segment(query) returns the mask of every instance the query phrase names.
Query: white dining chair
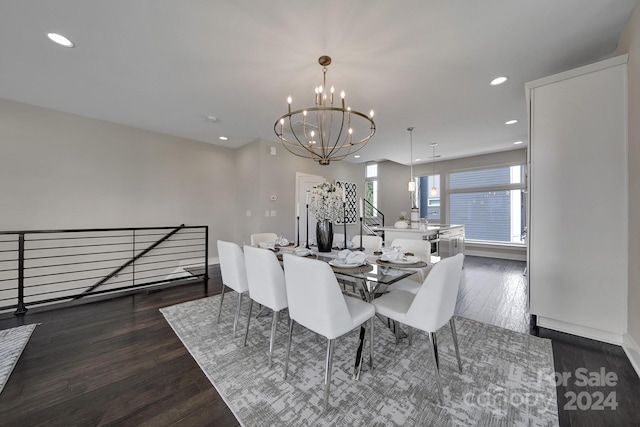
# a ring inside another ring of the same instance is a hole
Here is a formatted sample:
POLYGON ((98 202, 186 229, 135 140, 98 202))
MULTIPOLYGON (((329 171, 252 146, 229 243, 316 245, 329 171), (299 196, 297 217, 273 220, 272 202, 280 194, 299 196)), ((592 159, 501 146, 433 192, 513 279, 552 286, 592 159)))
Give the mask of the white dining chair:
POLYGON ((235 337, 240 311, 243 294, 249 291, 244 257, 241 247, 235 243, 218 240, 217 245, 223 286, 222 287, 220 306, 217 321, 219 324, 225 292, 225 287, 229 287, 238 293, 237 305, 234 319, 233 336, 235 337))
POLYGON ((441 405, 444 401, 440 376, 436 332, 449 321, 459 369, 462 373, 462 366, 459 351, 455 322, 453 318, 460 281, 464 255, 460 253, 452 257, 443 259, 433 267, 424 284, 416 294, 400 290, 393 291, 373 300, 372 303, 375 307, 376 313, 411 327, 427 332, 433 349, 433 359, 435 367, 436 382, 441 405))
MULTIPOLYGON (((370 250, 374 251, 382 249, 383 241, 382 237, 375 235, 362 235, 362 247, 366 250, 370 250)), ((360 247, 360 235, 357 235, 352 238, 352 241, 355 247, 360 247)))
POLYGON ((401 247, 403 252, 410 252, 414 254, 414 256, 419 257, 423 261, 429 263, 431 258, 431 242, 427 240, 411 239, 405 239, 400 238, 392 240, 391 247, 401 247))
POLYGON ((431 262, 431 242, 425 240, 413 239, 405 239, 400 238, 392 240, 391 247, 401 247, 403 252, 408 252, 412 253, 422 261, 428 264, 426 267, 415 268, 407 267, 402 267, 402 269, 412 270, 416 272, 416 274, 397 282, 389 287, 389 290, 406 290, 415 294, 421 286, 429 273, 433 265, 431 262))
POLYGON ((262 242, 276 241, 278 237, 277 234, 273 233, 255 233, 250 235, 251 245, 253 246, 257 246, 262 242))
POLYGON ((253 303, 254 301, 272 310, 272 322, 269 351, 268 364, 269 369, 271 369, 274 344, 276 336, 277 326, 280 311, 288 307, 285 283, 285 279, 283 269, 274 252, 270 250, 258 248, 244 245, 244 250, 246 272, 248 281, 250 304, 244 340, 244 345, 246 346, 253 303))
POLYGON ((334 233, 333 236, 333 245, 331 246, 342 248, 344 248, 345 242, 345 234, 341 233, 334 233))
POLYGON ((369 320, 370 338, 370 363, 373 370, 373 322, 375 311, 372 305, 360 299, 342 295, 334 272, 326 262, 286 254, 283 256, 290 320, 284 375, 286 381, 287 375, 294 321, 310 330, 327 338, 327 347, 324 384, 324 409, 327 410, 331 379, 333 352, 335 339, 360 326, 369 320))

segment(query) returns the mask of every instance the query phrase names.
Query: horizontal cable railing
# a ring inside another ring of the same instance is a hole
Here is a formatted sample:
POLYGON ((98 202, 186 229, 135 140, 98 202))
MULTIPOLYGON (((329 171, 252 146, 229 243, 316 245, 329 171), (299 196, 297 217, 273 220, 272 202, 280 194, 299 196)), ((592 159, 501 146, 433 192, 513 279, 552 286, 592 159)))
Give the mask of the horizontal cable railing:
POLYGON ((24 314, 28 307, 103 294, 119 292, 159 285, 180 280, 198 278, 203 280, 206 288, 208 280, 208 226, 189 226, 181 225, 176 227, 153 227, 17 231, 0 231, 0 313, 15 309, 15 314, 24 314))

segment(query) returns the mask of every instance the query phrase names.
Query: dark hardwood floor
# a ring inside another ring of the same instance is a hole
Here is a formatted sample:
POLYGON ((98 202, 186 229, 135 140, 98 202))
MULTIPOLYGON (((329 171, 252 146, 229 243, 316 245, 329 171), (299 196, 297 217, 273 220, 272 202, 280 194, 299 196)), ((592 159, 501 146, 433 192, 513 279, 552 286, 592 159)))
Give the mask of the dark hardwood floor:
MULTIPOLYGON (((209 291, 206 295, 202 283, 190 284, 82 305, 40 312, 32 310, 24 317, 0 316, 0 330, 24 323, 39 323, 0 397, 0 425, 52 426, 141 425, 155 426, 178 425, 238 426, 235 418, 159 312, 158 308, 219 293, 221 281, 218 267, 211 269, 209 291)), ((556 372, 572 372, 581 367, 593 373, 603 367, 618 374, 616 387, 577 387, 574 381, 557 388, 560 426, 640 426, 640 381, 620 347, 547 330, 539 329, 540 336, 552 339, 556 372), (616 410, 564 410, 567 400, 565 393, 571 392, 615 391, 618 405, 616 410)), ((522 332, 529 332, 529 316, 526 311, 527 291, 525 279, 522 275, 525 263, 468 256, 466 260, 456 312, 462 316, 522 332)))

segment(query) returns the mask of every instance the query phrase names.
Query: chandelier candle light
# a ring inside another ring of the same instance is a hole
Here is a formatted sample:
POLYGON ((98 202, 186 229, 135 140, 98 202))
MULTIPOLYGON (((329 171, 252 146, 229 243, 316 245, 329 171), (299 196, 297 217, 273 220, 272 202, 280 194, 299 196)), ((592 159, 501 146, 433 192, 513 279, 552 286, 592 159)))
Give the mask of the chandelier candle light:
POLYGON ((280 117, 274 125, 274 132, 281 141, 285 149, 297 156, 312 159, 322 165, 329 165, 331 161, 341 160, 364 147, 369 140, 374 135, 376 128, 373 119, 374 113, 372 109, 368 116, 345 106, 345 91, 340 92, 340 100, 334 104, 334 89, 333 85, 327 92, 326 76, 328 67, 331 63, 331 58, 327 56, 321 56, 318 61, 322 67, 323 75, 323 84, 315 88, 314 106, 304 109, 292 110, 292 97, 288 97, 288 113, 280 117))

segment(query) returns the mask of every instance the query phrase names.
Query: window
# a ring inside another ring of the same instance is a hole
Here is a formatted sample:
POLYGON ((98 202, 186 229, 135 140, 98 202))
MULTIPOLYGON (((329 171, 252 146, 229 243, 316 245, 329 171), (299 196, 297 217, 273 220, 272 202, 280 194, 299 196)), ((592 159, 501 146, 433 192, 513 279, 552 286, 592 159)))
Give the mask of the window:
MULTIPOLYGON (((377 166, 376 162, 371 164, 367 164, 366 168, 365 191, 365 198, 371 205, 377 209, 377 166)), ((365 215, 368 217, 372 217, 377 216, 377 210, 372 209, 370 205, 366 205, 366 210, 365 215)))
POLYGON ((490 241, 512 243, 523 243, 525 220, 524 192, 525 186, 524 165, 515 165, 449 173, 449 215, 451 224, 464 224, 466 238, 470 240, 490 241))
POLYGON ((438 223, 440 222, 441 215, 440 210, 440 174, 424 176, 417 178, 418 203, 420 218, 426 218, 429 222, 438 223), (431 190, 435 187, 435 192, 431 190))
POLYGON ((366 167, 366 178, 377 178, 377 164, 375 163, 371 163, 373 164, 368 164, 366 167))

